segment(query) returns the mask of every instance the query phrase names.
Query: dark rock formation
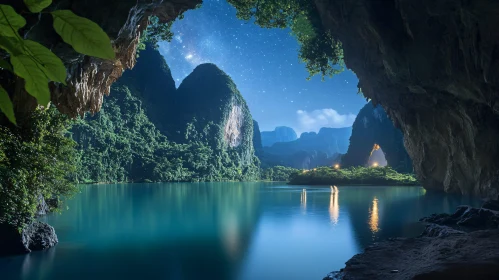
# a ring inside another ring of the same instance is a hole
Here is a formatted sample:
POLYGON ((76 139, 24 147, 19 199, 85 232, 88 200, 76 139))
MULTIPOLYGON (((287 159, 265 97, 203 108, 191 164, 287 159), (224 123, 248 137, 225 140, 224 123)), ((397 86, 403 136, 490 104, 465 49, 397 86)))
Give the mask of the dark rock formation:
POLYGON ((499 23, 499 2, 493 0, 473 1, 455 1, 439 0, 429 1, 391 0, 381 1, 361 0, 357 1, 345 0, 332 1, 324 0, 314 0, 324 25, 342 44, 346 66, 356 73, 360 81, 359 85, 365 96, 372 99, 374 104, 381 104, 394 122, 403 131, 406 150, 412 159, 414 168, 420 182, 428 189, 441 190, 466 194, 474 194, 496 198, 499 192, 499 141, 499 96, 497 92, 499 85, 499 34, 496 30, 499 23))
MULTIPOLYGON (((38 41, 48 47, 62 59, 68 70, 68 86, 52 85, 51 89, 53 102, 58 108, 62 112, 72 116, 80 115, 87 111, 94 113, 98 111, 102 104, 103 96, 108 94, 112 83, 119 78, 124 70, 133 67, 135 63, 136 50, 141 32, 146 28, 148 15, 157 15, 161 23, 172 21, 185 11, 193 8, 202 1, 198 0, 153 1, 137 0, 108 1, 88 0, 83 1, 69 0, 56 0, 52 6, 58 9, 70 9, 76 14, 90 19, 99 24, 111 39, 117 58, 113 61, 89 57, 77 53, 68 45, 53 31, 51 18, 49 14, 22 14, 27 17, 28 26, 21 31, 24 38, 38 41)), ((14 96, 14 102, 18 113, 30 111, 36 104, 31 97, 18 87, 14 96)), ((22 1, 9 0, 3 3, 14 7, 19 12, 26 8, 22 1)), ((11 89, 16 89, 15 85, 11 89)))
POLYGON ((467 206, 459 206, 454 214, 435 214, 421 220, 429 223, 419 238, 397 238, 375 244, 365 249, 365 252, 355 256, 348 261, 344 269, 330 274, 323 279, 341 279, 345 280, 352 279, 496 279, 499 274, 499 213, 483 208, 478 209, 467 206))
POLYGON ((165 125, 168 117, 168 113, 176 90, 175 82, 172 76, 170 69, 162 55, 150 45, 147 44, 146 49, 141 51, 136 64, 133 69, 125 71, 120 81, 124 82, 130 90, 137 94, 145 109, 148 117, 161 132, 167 133, 168 129, 165 125))
POLYGON ((46 215, 49 211, 50 213, 50 208, 43 196, 44 195, 39 194, 38 197, 38 202, 36 215, 41 216, 46 215))
POLYGON ((255 152, 256 155, 258 156, 262 151, 263 146, 262 145, 261 133, 260 131, 258 122, 255 120, 253 120, 253 145, 255 152))
POLYGON ((15 228, 9 225, 4 224, 0 224, 0 249, 1 247, 0 254, 7 255, 28 253, 34 250, 43 250, 55 246, 58 242, 57 236, 53 227, 43 222, 34 221, 23 229, 21 233, 15 228))
POLYGON ((298 138, 296 132, 290 127, 282 126, 278 126, 280 127, 276 127, 273 131, 262 131, 261 133, 262 145, 265 147, 269 147, 273 145, 274 143, 283 142, 287 142, 296 140, 298 138))
POLYGON ((378 243, 366 249, 364 253, 356 255, 347 262, 345 268, 340 271, 331 273, 323 280, 340 279, 344 280, 363 279, 377 280, 394 279, 490 279, 496 279, 499 274, 499 230, 489 230, 485 231, 478 231, 467 234, 453 234, 442 237, 398 238, 378 243))
POLYGON ((497 212, 482 208, 479 209, 468 206, 461 206, 457 208, 455 213, 451 215, 447 214, 434 214, 428 217, 422 218, 421 221, 426 222, 442 225, 467 229, 497 229, 499 226, 499 217, 497 214, 497 212))
POLYGON ((215 131, 210 132, 210 139, 214 139, 221 142, 212 144, 237 149, 243 161, 248 163, 252 161, 253 153, 253 121, 248 106, 231 78, 214 64, 201 64, 194 69, 194 71, 183 80, 177 91, 173 105, 170 107, 171 119, 176 123, 171 123, 171 127, 177 134, 177 141, 185 140, 185 133, 188 125, 192 123, 198 131, 203 131, 209 123, 216 125, 215 131))
POLYGON ((399 172, 412 172, 412 162, 404 146, 402 133, 399 129, 395 128, 391 120, 390 120, 381 106, 374 106, 370 102, 361 109, 352 127, 352 134, 350 138, 350 144, 348 148, 348 152, 343 156, 341 162, 343 166, 364 166, 368 164, 368 160, 371 154, 374 145, 378 144, 384 153, 387 164, 399 172))

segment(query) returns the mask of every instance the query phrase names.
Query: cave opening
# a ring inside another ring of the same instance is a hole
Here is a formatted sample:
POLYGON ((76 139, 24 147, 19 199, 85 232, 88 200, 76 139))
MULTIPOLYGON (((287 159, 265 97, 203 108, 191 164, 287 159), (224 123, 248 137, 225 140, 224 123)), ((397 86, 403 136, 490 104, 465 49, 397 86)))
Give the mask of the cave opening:
POLYGON ((370 155, 366 164, 369 167, 384 167, 388 165, 388 163, 386 159, 385 154, 382 149, 380 145, 375 143, 371 151, 370 155))

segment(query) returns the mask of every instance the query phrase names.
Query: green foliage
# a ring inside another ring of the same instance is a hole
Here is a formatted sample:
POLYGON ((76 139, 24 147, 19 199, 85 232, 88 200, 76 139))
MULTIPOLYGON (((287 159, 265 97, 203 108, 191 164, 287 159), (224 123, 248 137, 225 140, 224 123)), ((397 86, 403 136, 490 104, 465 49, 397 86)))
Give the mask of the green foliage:
POLYGON ((53 0, 24 0, 25 5, 27 6, 31 13, 38 13, 42 11, 44 9, 51 5, 52 1, 53 0))
POLYGON ((310 75, 309 78, 317 74, 321 74, 323 78, 326 76, 331 76, 342 71, 344 67, 343 58, 343 53, 341 43, 333 38, 330 33, 326 31, 322 25, 313 1, 303 0, 285 0, 281 1, 267 0, 228 0, 237 10, 237 17, 243 20, 249 20, 253 19, 256 24, 265 28, 290 28, 292 33, 296 38, 300 46, 299 57, 305 64, 310 75))
POLYGON ((335 169, 331 167, 322 167, 309 170, 304 170, 298 173, 293 174, 289 183, 293 185, 338 185, 342 184, 349 185, 355 185, 359 184, 364 185, 417 185, 419 184, 413 174, 408 174, 398 173, 390 167, 352 167, 340 169, 335 169))
POLYGON ((13 106, 6 90, 1 86, 0 87, 0 109, 7 117, 12 123, 16 124, 16 121, 13 109, 13 106))
POLYGON ((148 118, 140 100, 130 88, 119 82, 112 87, 112 93, 104 102, 101 111, 93 117, 88 116, 77 121, 72 127, 72 136, 79 145, 80 160, 76 179, 81 183, 96 182, 122 182, 217 181, 234 181, 253 180, 258 178, 258 168, 256 164, 249 166, 243 165, 239 154, 234 150, 226 149, 219 143, 214 145, 213 141, 224 141, 220 139, 212 139, 212 131, 217 131, 221 128, 212 122, 208 123, 202 130, 196 128, 198 124, 195 120, 188 125, 184 135, 185 143, 179 144, 169 141, 155 126, 148 118))
POLYGON ((295 174, 300 172, 300 170, 295 168, 280 166, 275 166, 273 167, 267 168, 263 170, 262 169, 261 180, 274 181, 289 181, 291 177, 295 174))
MULTIPOLYGON (((0 68, 10 71, 25 80, 25 90, 36 99, 39 104, 47 106, 50 101, 50 93, 48 83, 51 81, 65 84, 66 78, 66 70, 62 61, 46 47, 36 42, 25 39, 17 32, 26 25, 26 20, 9 5, 0 5, 0 48, 7 52, 10 57, 10 64, 4 60, 0 60, 0 68)), ((114 59, 115 55, 109 38, 103 30, 95 23, 85 18, 76 15, 68 10, 58 10, 50 12, 53 18, 53 27, 65 42, 72 45, 76 52, 105 59, 114 59)), ((37 13, 51 5, 52 0, 24 0, 25 4, 32 13, 37 13)), ((10 115, 13 110, 12 102, 2 101, 1 111, 10 115)), ((16 119, 12 116, 8 116, 8 120, 16 119)), ((5 96, 1 96, 4 101, 5 96)))
POLYGON ((46 198, 51 198, 63 195, 70 195, 77 189, 67 175, 75 171, 76 154, 74 148, 75 142, 65 136, 69 119, 52 108, 47 110, 38 109, 31 113, 25 121, 17 127, 9 126, 0 126, 0 223, 8 223, 18 227, 22 226, 33 218, 38 203, 38 199, 40 195, 46 198))
POLYGON ((107 34, 95 23, 85 18, 77 16, 71 10, 59 10, 51 12, 53 19, 53 26, 55 30, 65 42, 71 45, 77 52, 87 55, 105 59, 115 59, 115 54, 107 34))

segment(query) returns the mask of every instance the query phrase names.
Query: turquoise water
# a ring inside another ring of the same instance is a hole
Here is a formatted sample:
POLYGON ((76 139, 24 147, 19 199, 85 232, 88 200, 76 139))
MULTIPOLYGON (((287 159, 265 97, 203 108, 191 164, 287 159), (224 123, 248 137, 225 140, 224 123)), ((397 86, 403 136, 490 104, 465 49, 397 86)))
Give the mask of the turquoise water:
POLYGON ((68 209, 59 214, 52 214, 42 219, 55 227, 60 242, 55 248, 26 255, 0 259, 1 279, 169 279, 177 280, 206 279, 264 280, 269 279, 321 279, 329 272, 343 267, 344 262, 374 241, 397 236, 417 236, 423 228, 417 221, 420 217, 437 212, 452 212, 456 206, 463 204, 477 205, 478 201, 463 197, 427 193, 420 187, 340 187, 337 194, 332 193, 329 186, 305 187, 271 183, 202 183, 180 184, 133 184, 84 186, 80 193, 66 203, 68 209))

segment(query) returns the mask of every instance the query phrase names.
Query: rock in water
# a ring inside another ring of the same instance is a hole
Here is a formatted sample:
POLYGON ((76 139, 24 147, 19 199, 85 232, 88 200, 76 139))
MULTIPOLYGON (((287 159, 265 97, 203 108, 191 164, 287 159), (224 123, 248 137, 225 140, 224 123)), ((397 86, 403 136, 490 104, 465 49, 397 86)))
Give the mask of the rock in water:
POLYGON ((23 243, 29 250, 42 250, 47 249, 54 246, 58 243, 58 239, 53 227, 45 223, 36 221, 32 223, 25 228, 22 233, 22 237, 23 243))
POLYGON ((21 233, 13 226, 5 224, 0 224, 0 255, 8 255, 28 253, 34 250, 42 250, 50 248, 54 246, 58 243, 58 239, 53 227, 45 223, 37 221, 34 221, 23 229, 21 233))

